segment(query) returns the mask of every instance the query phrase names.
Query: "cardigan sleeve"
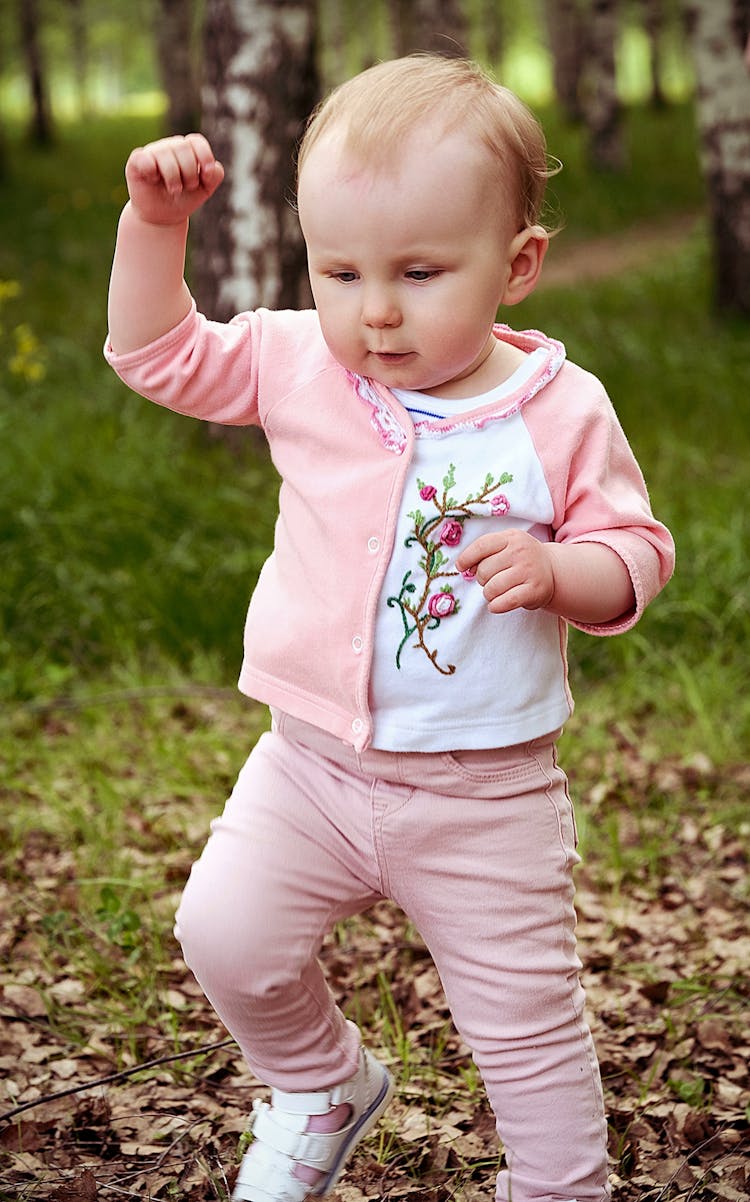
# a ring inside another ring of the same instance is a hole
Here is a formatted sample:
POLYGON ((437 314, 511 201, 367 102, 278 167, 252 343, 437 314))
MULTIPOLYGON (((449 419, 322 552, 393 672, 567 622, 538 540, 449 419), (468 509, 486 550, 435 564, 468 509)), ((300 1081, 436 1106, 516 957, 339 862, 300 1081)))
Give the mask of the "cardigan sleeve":
POLYGON ((674 568, 674 542, 668 529, 653 516, 644 478, 611 403, 598 380, 569 364, 559 379, 526 408, 524 416, 543 465, 554 508, 553 533, 557 542, 596 542, 610 547, 624 562, 632 582, 636 603, 632 612, 603 624, 569 623, 582 630, 599 635, 615 634, 631 628, 670 578, 674 568))
POLYGON ((190 311, 176 327, 148 345, 126 354, 115 354, 108 337, 104 350, 105 359, 132 390, 160 405, 185 415, 228 425, 245 425, 258 423, 258 371, 262 357, 261 340, 261 319, 258 313, 242 313, 226 324, 210 321, 197 311, 194 302, 190 311))

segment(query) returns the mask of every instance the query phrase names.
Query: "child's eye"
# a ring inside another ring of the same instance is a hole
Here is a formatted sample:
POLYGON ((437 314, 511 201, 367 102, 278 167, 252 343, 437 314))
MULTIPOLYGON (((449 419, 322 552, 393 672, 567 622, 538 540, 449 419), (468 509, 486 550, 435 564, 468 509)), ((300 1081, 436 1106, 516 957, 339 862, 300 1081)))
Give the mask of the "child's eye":
POLYGON ((352 271, 337 271, 331 273, 331 278, 345 284, 353 282, 357 279, 357 274, 352 271))
POLYGON ((414 280, 416 282, 424 282, 438 275, 438 271, 433 269, 412 269, 405 273, 408 279, 414 280))

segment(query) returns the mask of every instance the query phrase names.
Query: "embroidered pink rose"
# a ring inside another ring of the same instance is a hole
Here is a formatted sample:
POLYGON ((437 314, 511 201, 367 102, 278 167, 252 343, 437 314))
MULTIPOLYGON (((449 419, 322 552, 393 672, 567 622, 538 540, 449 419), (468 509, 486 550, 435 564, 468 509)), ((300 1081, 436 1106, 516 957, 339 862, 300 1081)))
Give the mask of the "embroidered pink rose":
POLYGON ((446 592, 431 595, 428 601, 428 611, 431 617, 441 619, 449 616, 456 610, 456 599, 452 593, 446 592))
POLYGON ((463 532, 462 523, 453 519, 447 519, 440 528, 439 535, 439 541, 444 545, 454 547, 460 542, 463 532))
POLYGON ((503 494, 498 494, 491 498, 491 508, 494 516, 502 516, 508 513, 510 509, 510 503, 507 497, 503 494))
POLYGON ((462 577, 467 581, 473 581, 476 577, 477 570, 475 566, 467 569, 461 573, 462 577))
POLYGON ((425 501, 430 501, 437 495, 437 489, 433 486, 428 484, 422 486, 420 489, 420 498, 425 501))

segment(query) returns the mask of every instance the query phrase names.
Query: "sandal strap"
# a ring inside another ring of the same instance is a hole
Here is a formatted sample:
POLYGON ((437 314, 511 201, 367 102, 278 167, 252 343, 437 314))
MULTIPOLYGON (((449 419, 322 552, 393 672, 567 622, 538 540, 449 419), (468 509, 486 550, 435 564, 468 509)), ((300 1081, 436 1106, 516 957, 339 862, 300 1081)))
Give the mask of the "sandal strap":
POLYGON ((273 1088, 271 1106, 290 1114, 303 1115, 308 1117, 326 1114, 335 1106, 344 1103, 351 1103, 355 1095, 354 1081, 350 1080, 323 1091, 304 1093, 290 1093, 273 1088))
POLYGON ((311 1132, 301 1128, 308 1122, 306 1116, 289 1115, 273 1110, 268 1103, 260 1102, 254 1105, 251 1130, 256 1139, 275 1151, 311 1168, 324 1169, 330 1161, 332 1149, 341 1143, 342 1129, 332 1134, 311 1132))
POLYGON ((253 1157, 246 1156, 242 1162, 232 1196, 235 1202, 305 1202, 310 1193, 310 1186, 290 1173, 290 1161, 280 1160, 276 1152, 271 1148, 255 1145, 253 1157))

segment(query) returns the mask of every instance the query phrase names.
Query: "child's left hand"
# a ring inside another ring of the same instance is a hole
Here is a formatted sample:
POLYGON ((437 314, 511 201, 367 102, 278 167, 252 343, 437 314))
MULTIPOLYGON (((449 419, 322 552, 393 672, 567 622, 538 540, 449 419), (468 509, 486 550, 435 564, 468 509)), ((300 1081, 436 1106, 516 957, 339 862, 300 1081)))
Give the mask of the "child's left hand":
POLYGON ((550 607, 555 593, 555 580, 550 545, 517 528, 502 532, 485 534, 463 549, 456 560, 456 566, 461 573, 474 570, 476 581, 482 586, 489 610, 494 613, 506 613, 521 608, 535 610, 550 607))

